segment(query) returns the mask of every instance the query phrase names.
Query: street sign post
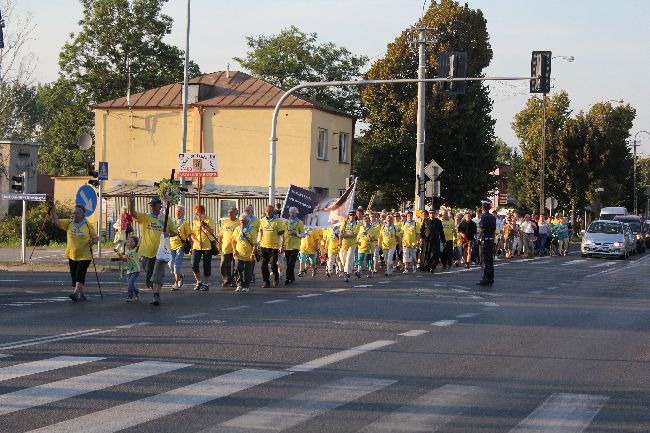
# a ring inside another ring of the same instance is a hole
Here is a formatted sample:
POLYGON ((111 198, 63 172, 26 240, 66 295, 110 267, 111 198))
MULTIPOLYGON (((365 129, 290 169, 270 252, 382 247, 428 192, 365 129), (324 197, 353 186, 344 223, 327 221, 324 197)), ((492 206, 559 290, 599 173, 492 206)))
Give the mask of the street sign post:
POLYGON ((549 209, 549 213, 552 214, 554 208, 555 209, 556 209, 558 205, 558 202, 556 198, 552 197, 547 197, 545 201, 546 208, 549 209))
POLYGON ((435 160, 431 160, 428 165, 424 169, 424 174, 431 180, 426 182, 426 196, 430 198, 440 196, 440 181, 438 180, 441 173, 444 171, 440 165, 435 162, 435 160))
POLYGON ((78 189, 76 196, 75 203, 84 207, 86 211, 84 216, 88 217, 93 214, 97 205, 97 198, 96 191, 91 186, 87 185, 83 185, 78 189))

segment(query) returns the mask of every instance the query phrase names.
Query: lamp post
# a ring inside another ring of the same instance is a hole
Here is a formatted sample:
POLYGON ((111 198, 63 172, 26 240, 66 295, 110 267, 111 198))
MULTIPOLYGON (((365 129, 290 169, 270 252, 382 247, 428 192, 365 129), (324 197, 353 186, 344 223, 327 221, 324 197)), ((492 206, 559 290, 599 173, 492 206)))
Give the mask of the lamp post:
POLYGON ((637 166, 637 137, 640 133, 644 133, 650 135, 650 132, 644 130, 640 130, 635 134, 632 147, 633 147, 633 156, 634 160, 633 171, 633 182, 634 204, 634 215, 638 215, 638 196, 636 184, 637 166))

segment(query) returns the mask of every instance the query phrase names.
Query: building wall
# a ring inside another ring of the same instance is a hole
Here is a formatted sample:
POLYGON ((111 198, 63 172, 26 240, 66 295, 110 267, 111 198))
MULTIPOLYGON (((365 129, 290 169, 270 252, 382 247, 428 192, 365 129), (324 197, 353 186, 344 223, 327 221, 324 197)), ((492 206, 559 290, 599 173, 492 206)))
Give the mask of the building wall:
MULTIPOLYGON (((86 185, 90 177, 88 176, 53 176, 54 184, 54 199, 59 202, 68 204, 69 205, 73 205, 75 201, 77 192, 81 186, 86 185)), ((87 219, 94 223, 96 222, 98 213, 97 210, 87 219)))

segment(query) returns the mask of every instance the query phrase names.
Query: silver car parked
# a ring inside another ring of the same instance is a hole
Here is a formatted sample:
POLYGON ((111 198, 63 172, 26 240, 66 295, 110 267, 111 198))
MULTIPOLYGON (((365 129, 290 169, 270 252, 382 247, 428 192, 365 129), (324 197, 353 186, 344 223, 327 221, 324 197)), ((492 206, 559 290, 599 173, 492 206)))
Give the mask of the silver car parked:
POLYGON ((636 245, 633 239, 630 228, 627 224, 618 221, 598 220, 591 223, 589 227, 585 233, 581 243, 581 257, 593 255, 604 256, 613 256, 625 259, 635 251, 636 245))

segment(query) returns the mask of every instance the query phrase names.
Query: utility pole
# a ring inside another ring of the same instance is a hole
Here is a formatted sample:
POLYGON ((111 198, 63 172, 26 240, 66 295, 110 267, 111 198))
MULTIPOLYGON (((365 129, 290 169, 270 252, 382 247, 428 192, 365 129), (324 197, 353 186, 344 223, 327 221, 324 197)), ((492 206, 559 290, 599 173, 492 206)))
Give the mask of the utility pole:
POLYGON ((642 130, 637 132, 634 136, 633 143, 633 156, 634 160, 633 171, 633 190, 634 196, 634 215, 638 215, 638 203, 637 180, 636 182, 637 174, 637 138, 638 134, 643 133, 650 135, 649 131, 642 130))
MULTIPOLYGON (((181 153, 185 153, 187 149, 187 130, 188 96, 189 66, 189 50, 190 28, 190 16, 191 0, 187 0, 186 5, 186 35, 185 42, 184 65, 183 101, 182 118, 182 134, 181 153)), ((181 204, 185 207, 185 195, 186 181, 184 177, 181 177, 181 204)))
POLYGON ((543 215, 545 212, 545 171, 546 149, 545 135, 546 125, 546 93, 543 93, 542 102, 542 119, 541 150, 540 173, 540 215, 543 215))
MULTIPOLYGON (((424 164, 425 154, 424 150, 425 138, 425 117, 426 89, 424 81, 418 81, 418 88, 417 130, 416 141, 416 173, 415 196, 415 210, 421 210, 425 208, 425 191, 424 164)), ((418 28, 418 46, 419 56, 418 79, 422 80, 426 78, 426 44, 425 33, 426 29, 422 24, 418 28)))

